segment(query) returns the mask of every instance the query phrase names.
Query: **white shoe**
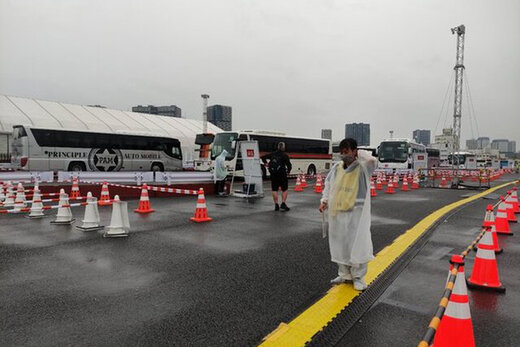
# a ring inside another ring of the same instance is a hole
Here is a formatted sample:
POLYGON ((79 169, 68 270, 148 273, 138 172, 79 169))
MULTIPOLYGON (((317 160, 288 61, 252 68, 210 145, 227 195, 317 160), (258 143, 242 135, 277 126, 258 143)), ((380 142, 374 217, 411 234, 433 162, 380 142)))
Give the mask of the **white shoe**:
POLYGON ((364 280, 359 279, 355 279, 354 282, 354 289, 359 290, 357 291, 362 291, 366 289, 367 288, 367 284, 364 281, 364 280))
POLYGON ((339 276, 330 281, 331 284, 336 284, 347 283, 345 282, 349 281, 351 280, 346 278, 339 276))

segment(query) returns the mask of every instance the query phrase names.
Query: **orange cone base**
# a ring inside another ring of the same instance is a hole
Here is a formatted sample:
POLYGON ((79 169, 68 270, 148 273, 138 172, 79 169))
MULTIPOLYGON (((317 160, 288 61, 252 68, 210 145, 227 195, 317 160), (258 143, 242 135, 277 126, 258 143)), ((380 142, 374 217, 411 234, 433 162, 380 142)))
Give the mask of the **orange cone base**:
POLYGON ((301 192, 304 190, 300 187, 295 187, 294 190, 296 192, 301 192))
POLYGON ((110 201, 98 201, 98 205, 101 206, 108 206, 112 205, 112 202, 110 201))
POLYGON ((460 320, 447 316, 443 316, 437 332, 435 334, 434 342, 430 347, 439 346, 475 346, 472 322, 471 319, 460 320))
POLYGON ((199 223, 204 222, 208 222, 213 220, 212 218, 208 217, 203 217, 197 218, 199 217, 191 217, 190 219, 191 221, 199 223))
POLYGON ((510 231, 496 231, 497 234, 506 235, 510 236, 514 235, 512 231, 508 230, 510 231))
POLYGON ((153 209, 145 209, 147 210, 139 209, 135 209, 134 212, 137 213, 141 213, 143 214, 152 213, 156 211, 153 209))
POLYGON ((482 283, 473 282, 471 278, 466 280, 467 284, 468 287, 474 289, 486 290, 495 291, 501 293, 505 293, 506 289, 507 288, 503 287, 501 283, 499 282, 493 286, 482 283))

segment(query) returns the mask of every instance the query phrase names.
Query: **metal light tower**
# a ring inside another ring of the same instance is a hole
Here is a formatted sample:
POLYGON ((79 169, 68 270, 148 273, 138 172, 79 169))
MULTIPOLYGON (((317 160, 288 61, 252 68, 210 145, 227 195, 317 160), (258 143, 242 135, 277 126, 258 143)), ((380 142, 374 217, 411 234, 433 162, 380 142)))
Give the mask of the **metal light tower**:
POLYGON ((455 93, 454 102, 453 135, 454 141, 452 158, 453 164, 455 161, 455 153, 460 152, 461 120, 462 97, 463 89, 463 72, 465 68, 463 64, 464 56, 464 48, 465 28, 464 24, 451 29, 452 34, 457 34, 456 64, 454 68, 455 72, 455 93))
POLYGON ((203 134, 206 134, 207 132, 207 114, 208 100, 210 96, 207 94, 202 94, 201 96, 203 99, 203 134))

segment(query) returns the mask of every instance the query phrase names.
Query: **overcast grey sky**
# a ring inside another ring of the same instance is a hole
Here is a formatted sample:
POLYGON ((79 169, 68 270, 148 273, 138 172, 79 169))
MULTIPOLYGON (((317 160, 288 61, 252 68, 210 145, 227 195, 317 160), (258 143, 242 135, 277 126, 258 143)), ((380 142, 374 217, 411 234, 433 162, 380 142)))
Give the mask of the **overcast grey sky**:
MULTIPOLYGON (((429 0, 348 0, 266 0, 250 1, 228 0, 188 0, 184 1, 134 0, 0 0, 0 93, 4 94, 83 104, 100 104, 126 110, 137 104, 177 104, 188 118, 201 118, 201 93, 211 94, 210 104, 217 103, 233 106, 233 125, 235 129, 251 128, 281 130, 291 134, 320 137, 320 128, 333 128, 333 139, 343 138, 345 122, 367 122, 371 124, 372 145, 377 145, 393 129, 396 137, 409 137, 415 128, 435 129, 455 62, 455 37, 449 29, 464 23, 467 29, 465 63, 480 136, 515 139, 520 145, 520 0, 467 0, 451 1, 429 0)), ((450 92, 450 102, 437 127, 437 133, 452 123, 453 97, 450 92)), ((463 139, 472 137, 465 94, 464 98, 462 128, 463 139)), ((474 125, 473 135, 478 136, 474 125)))

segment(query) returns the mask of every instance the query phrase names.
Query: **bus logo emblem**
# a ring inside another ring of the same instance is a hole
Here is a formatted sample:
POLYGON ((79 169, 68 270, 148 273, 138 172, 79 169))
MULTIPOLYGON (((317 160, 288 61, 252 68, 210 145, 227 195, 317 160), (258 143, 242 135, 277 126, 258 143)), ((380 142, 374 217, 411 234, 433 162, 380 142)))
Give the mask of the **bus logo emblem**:
POLYGON ((122 168, 123 159, 121 151, 117 149, 103 148, 95 148, 90 151, 88 161, 89 168, 93 171, 118 171, 122 168))

